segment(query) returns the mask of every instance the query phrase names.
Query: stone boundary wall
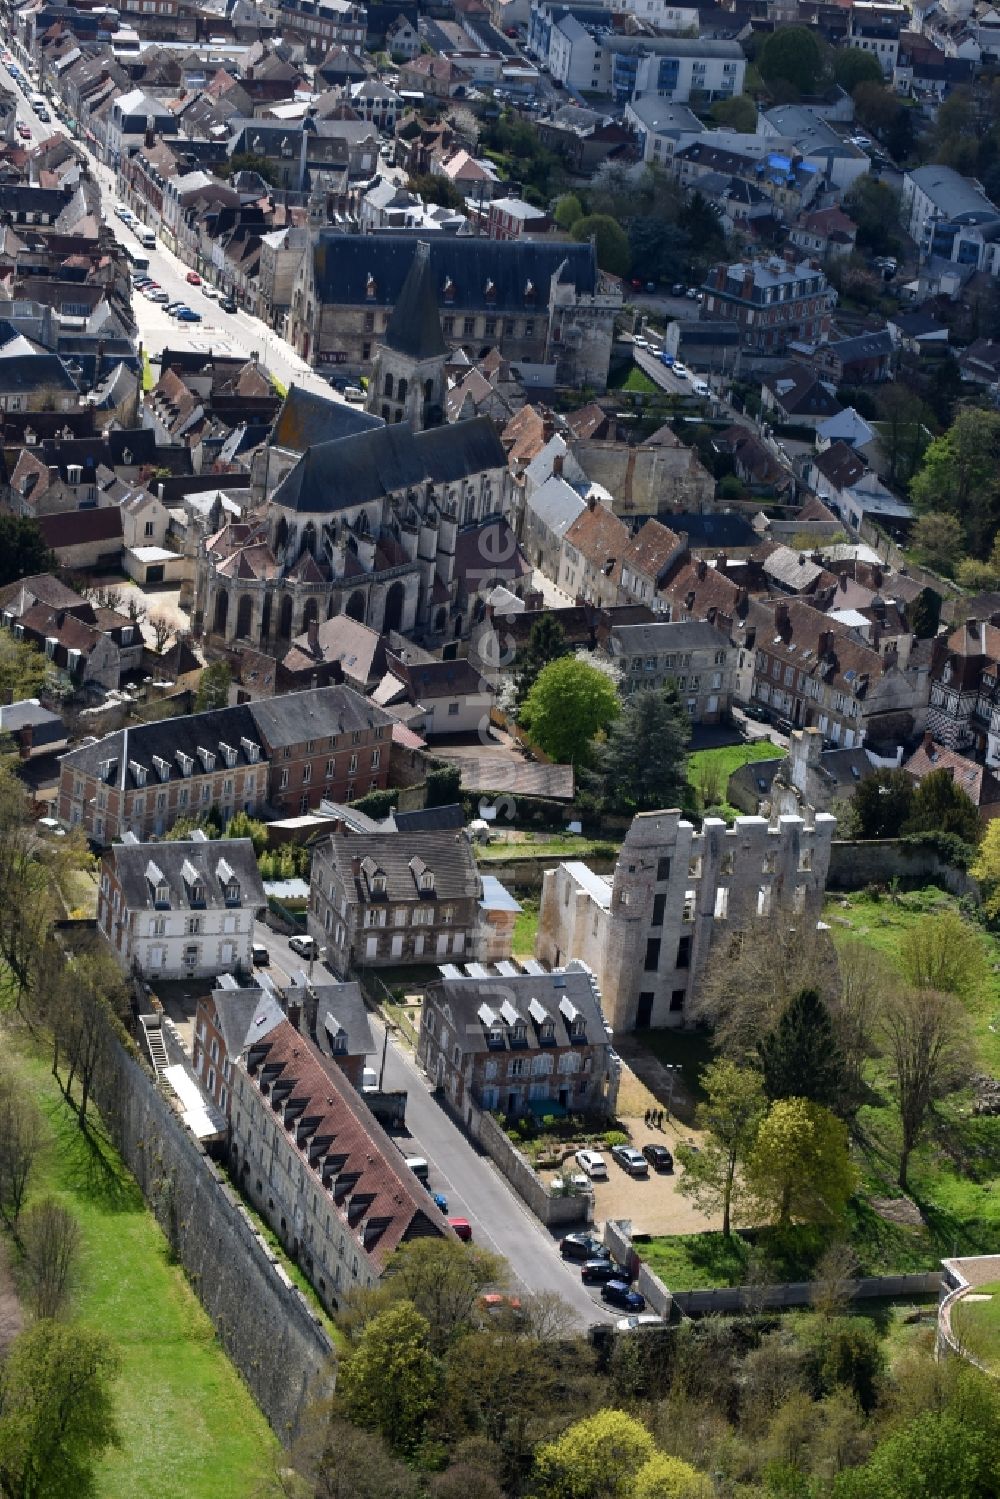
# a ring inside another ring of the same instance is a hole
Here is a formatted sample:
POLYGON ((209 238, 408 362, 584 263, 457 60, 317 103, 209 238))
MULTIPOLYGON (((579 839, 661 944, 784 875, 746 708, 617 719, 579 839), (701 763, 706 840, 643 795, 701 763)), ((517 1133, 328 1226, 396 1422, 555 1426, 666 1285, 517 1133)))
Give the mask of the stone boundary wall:
MULTIPOLYGON (((561 862, 572 861, 573 855, 541 853, 520 858, 512 858, 508 860, 478 860, 478 870, 481 875, 492 874, 507 888, 524 892, 541 891, 545 870, 554 870, 561 862)), ((595 873, 609 876, 614 874, 616 858, 584 856, 583 862, 595 873)))
MULTIPOLYGON (((719 1288, 671 1293, 673 1305, 683 1315, 735 1312, 752 1308, 775 1309, 811 1305, 819 1288, 814 1283, 802 1282, 753 1287, 719 1288)), ((875 1298, 914 1295, 938 1295, 943 1277, 940 1271, 922 1273, 879 1276, 847 1280, 842 1283, 847 1298, 852 1302, 875 1298)))
POLYGON ((240 1372, 279 1439, 286 1444, 296 1435, 308 1404, 332 1391, 335 1380, 333 1343, 306 1300, 277 1261, 221 1171, 186 1128, 158 1086, 116 1036, 108 1036, 103 1065, 95 1081, 95 1095, 109 1133, 166 1236, 171 1254, 178 1260, 215 1327, 220 1344, 240 1372))
POLYGON ((589 1226, 593 1220, 593 1197, 582 1193, 571 1196, 555 1196, 489 1113, 467 1103, 465 1116, 461 1118, 445 1098, 444 1104, 450 1114, 491 1159, 534 1215, 548 1229, 577 1229, 589 1226))
POLYGON ((979 895, 979 885, 967 872, 956 868, 943 859, 934 848, 893 840, 849 841, 836 840, 832 843, 827 885, 828 891, 861 889, 870 884, 887 884, 894 878, 909 882, 940 882, 953 895, 979 895))

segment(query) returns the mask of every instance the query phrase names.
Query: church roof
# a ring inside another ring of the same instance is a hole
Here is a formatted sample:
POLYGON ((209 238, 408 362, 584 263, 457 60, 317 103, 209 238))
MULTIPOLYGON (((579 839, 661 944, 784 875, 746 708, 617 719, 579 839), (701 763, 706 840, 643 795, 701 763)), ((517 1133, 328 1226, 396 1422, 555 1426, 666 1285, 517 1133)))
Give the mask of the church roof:
POLYGON ((418 363, 447 355, 447 348, 442 331, 435 288, 430 265, 430 250, 427 241, 418 241, 409 270, 387 326, 383 342, 386 347, 418 363))

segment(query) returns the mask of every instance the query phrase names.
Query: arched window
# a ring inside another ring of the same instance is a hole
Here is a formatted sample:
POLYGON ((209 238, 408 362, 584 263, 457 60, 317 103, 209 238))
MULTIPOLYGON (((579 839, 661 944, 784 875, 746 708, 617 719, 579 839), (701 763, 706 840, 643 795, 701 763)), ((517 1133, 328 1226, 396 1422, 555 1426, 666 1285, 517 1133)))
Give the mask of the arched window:
POLYGON ((424 398, 425 402, 431 402, 434 398, 434 383, 433 379, 427 379, 424 385, 424 398))
POLYGON ((306 526, 303 532, 301 546, 299 550, 300 557, 307 552, 314 555, 316 539, 316 533, 314 525, 310 522, 306 526))
POLYGON ((279 551, 285 547, 288 539, 288 533, 289 529, 286 517, 282 516, 279 520, 275 532, 275 548, 279 551))

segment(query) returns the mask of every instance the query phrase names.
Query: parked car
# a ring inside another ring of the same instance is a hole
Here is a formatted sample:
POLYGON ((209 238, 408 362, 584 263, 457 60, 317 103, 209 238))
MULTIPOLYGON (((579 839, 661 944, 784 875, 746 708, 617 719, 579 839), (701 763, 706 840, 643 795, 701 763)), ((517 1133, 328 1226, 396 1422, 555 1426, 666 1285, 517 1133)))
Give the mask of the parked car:
POLYGON ((30 140, 32 137, 31 129, 23 122, 19 122, 17 126, 17 131, 20 137, 24 140, 30 140))
POLYGON ((669 368, 673 367, 675 363, 675 356, 665 351, 662 351, 660 356, 662 364, 669 368))
POLYGON ((697 378, 692 381, 692 389, 695 394, 702 397, 710 395, 710 387, 707 381, 701 378, 697 378))
POLYGON ((575 1232, 564 1236, 560 1242, 560 1253, 564 1259, 574 1261, 586 1261, 601 1258, 610 1259, 610 1252, 599 1239, 582 1232, 575 1232))
POLYGON ((465 1242, 470 1242, 473 1237, 472 1228, 467 1219, 460 1217, 450 1217, 446 1220, 459 1239, 465 1242))
POLYGON ((655 1171, 663 1173, 671 1173, 673 1169, 673 1158, 671 1153, 665 1146, 654 1143, 650 1143, 643 1146, 642 1154, 655 1171))
POLYGON ((433 1201, 440 1211, 446 1216, 448 1215, 448 1201, 446 1196, 440 1192, 432 1193, 433 1201))
POLYGON ((425 1185, 427 1185, 429 1174, 429 1165, 425 1158, 417 1156, 406 1156, 405 1163, 409 1170, 425 1185))
POLYGON ((602 1285, 601 1292, 602 1299, 610 1304, 630 1313, 640 1313, 644 1311, 646 1305, 645 1298, 638 1292, 633 1290, 626 1281, 613 1279, 602 1285))
POLYGON ((616 1320, 616 1330, 620 1332, 633 1332, 650 1327, 664 1327, 665 1323, 662 1318, 653 1313, 632 1313, 616 1320))
POLYGON ((606 1163, 603 1156, 599 1152, 584 1148, 576 1151, 574 1158, 581 1169, 591 1180, 606 1180, 608 1175, 606 1163))
POLYGON ((208 282, 202 283, 202 291, 204 296, 211 300, 217 300, 220 295, 217 289, 208 282))
POLYGON ((623 1268, 609 1258, 588 1260, 581 1267, 581 1278, 584 1284, 601 1284, 618 1279, 627 1278, 627 1274, 623 1268))
POLYGON ((633 1177, 648 1177, 648 1164, 643 1154, 635 1147, 628 1145, 615 1145, 611 1150, 612 1159, 624 1170, 633 1177))
POLYGON ((200 323, 203 319, 202 314, 195 310, 185 306, 179 309, 176 315, 178 322, 195 323, 200 323))
POLYGON ((152 290, 147 289, 146 294, 148 300, 160 305, 166 305, 169 301, 169 294, 161 289, 157 288, 152 290))
POLYGON ((231 297, 227 296, 220 301, 220 306, 223 311, 230 314, 236 313, 238 309, 236 301, 231 297))
POLYGON ((521 1311, 522 1305, 520 1298, 499 1293, 484 1293, 479 1299, 479 1305, 483 1311, 494 1316, 508 1314, 518 1315, 521 1311))
POLYGON ((674 375, 680 379, 689 379, 689 372, 687 368, 681 361, 675 360, 672 367, 674 375))
POLYGON ((254 966, 261 967, 268 966, 270 962, 270 953, 266 946, 255 943, 252 947, 252 961, 254 966))
POLYGON ((296 934, 289 939, 289 948, 300 956, 308 958, 315 956, 318 949, 314 938, 307 934, 296 934))
POLYGON ((199 286, 202 284, 202 279, 198 273, 192 270, 186 274, 186 280, 190 285, 199 286))
POLYGON ((565 1172, 553 1178, 550 1185, 553 1193, 571 1195, 578 1192, 593 1193, 593 1188, 589 1178, 582 1173, 571 1173, 565 1172))

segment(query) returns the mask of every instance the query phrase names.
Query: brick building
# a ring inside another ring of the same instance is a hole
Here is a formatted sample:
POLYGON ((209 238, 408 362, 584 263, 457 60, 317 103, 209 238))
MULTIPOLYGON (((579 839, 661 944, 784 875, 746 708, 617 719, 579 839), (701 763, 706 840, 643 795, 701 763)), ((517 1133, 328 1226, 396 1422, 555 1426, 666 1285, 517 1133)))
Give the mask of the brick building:
POLYGON ((615 1115, 620 1068, 604 1018, 600 993, 591 973, 579 965, 558 973, 509 977, 449 978, 429 986, 422 1009, 418 1057, 428 1076, 463 1116, 470 1102, 482 1111, 500 1110, 513 1117, 550 1103, 566 1110, 615 1115))
POLYGON ((612 878, 596 875, 582 862, 563 863, 544 874, 536 953, 544 963, 557 966, 578 958, 595 974, 609 1022, 616 1031, 685 1024, 687 1002, 695 991, 715 934, 738 929, 758 916, 785 914, 799 921, 816 922, 821 912, 835 818, 818 812, 810 828, 798 816, 781 817, 776 828, 760 817, 740 817, 730 829, 721 819, 706 818, 700 833, 676 809, 639 814, 629 828, 612 878))
POLYGON ((239 810, 255 816, 267 808, 287 816, 315 809, 323 798, 347 802, 388 784, 391 719, 377 707, 346 686, 333 686, 120 730, 73 751, 61 759, 57 815, 67 826, 80 826, 93 841, 106 844, 130 831, 139 837, 162 836, 178 819, 203 815, 216 806, 224 823, 239 810))
POLYGON ((818 267, 807 260, 791 265, 777 258, 714 266, 704 282, 704 318, 736 323, 739 327, 743 348, 774 353, 784 349, 793 340, 817 341, 829 331, 829 314, 837 296, 818 267))

